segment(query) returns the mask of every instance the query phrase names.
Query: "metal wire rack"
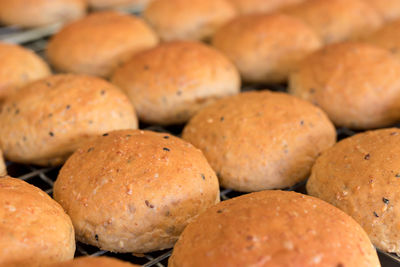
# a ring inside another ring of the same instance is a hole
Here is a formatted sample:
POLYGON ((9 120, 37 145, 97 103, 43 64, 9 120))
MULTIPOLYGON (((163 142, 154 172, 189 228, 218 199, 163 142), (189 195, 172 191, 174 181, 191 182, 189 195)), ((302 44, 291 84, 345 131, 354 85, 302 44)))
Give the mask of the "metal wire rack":
MULTIPOLYGON (((22 44, 23 46, 32 50, 44 58, 45 47, 49 37, 59 29, 62 25, 55 25, 34 29, 24 30, 14 27, 0 27, 0 41, 22 44)), ((164 267, 168 265, 168 259, 171 254, 172 250, 157 251, 152 253, 140 254, 121 253, 117 254, 106 251, 100 250, 96 247, 77 242, 76 247, 75 257, 84 256, 109 256, 114 257, 140 265, 147 267, 153 266, 164 267)), ((8 172, 10 176, 19 178, 40 188, 50 195, 52 195, 54 183, 61 167, 43 167, 28 165, 24 165, 12 162, 6 162, 8 172)), ((139 128, 160 132, 167 132, 179 136, 183 127, 182 125, 167 127, 163 127, 156 125, 146 125, 142 124, 139 128)), ((397 255, 378 251, 383 266, 387 267, 396 266, 400 266, 400 259, 397 255)), ((286 85, 244 85, 241 91, 260 90, 266 88, 275 91, 286 91, 286 85)), ((222 201, 241 195, 242 193, 227 189, 221 188, 220 196, 222 201)), ((345 128, 338 128, 337 131, 338 140, 351 136, 358 132, 345 128)), ((298 192, 305 193, 305 181, 285 190, 292 190, 298 192)), ((135 13, 135 10, 128 10, 129 13, 135 13)))

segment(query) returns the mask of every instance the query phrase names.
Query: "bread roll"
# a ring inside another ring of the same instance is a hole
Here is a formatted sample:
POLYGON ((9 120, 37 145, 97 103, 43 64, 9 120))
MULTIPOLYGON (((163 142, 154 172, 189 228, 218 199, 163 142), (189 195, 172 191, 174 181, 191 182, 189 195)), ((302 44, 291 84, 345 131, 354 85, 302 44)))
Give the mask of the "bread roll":
POLYGON ((289 187, 307 178, 314 160, 321 152, 334 144, 336 135, 334 127, 322 110, 304 101, 286 94, 263 91, 259 92, 249 92, 222 99, 199 111, 189 122, 183 130, 183 138, 202 150, 213 168, 217 172, 222 186, 241 191, 256 191, 266 189, 289 187))
POLYGON ((50 75, 50 70, 47 64, 38 56, 31 51, 20 46, 11 44, 1 43, 0 41, 0 99, 15 91, 24 85, 30 82, 50 75))
POLYGON ((236 11, 232 4, 227 0, 193 0, 189 1, 185 0, 153 0, 144 11, 144 17, 155 30, 163 41, 180 40, 204 40, 210 38, 217 29, 236 15, 236 11))
POLYGON ((300 3, 306 0, 230 0, 233 4, 239 11, 240 14, 261 13, 271 13, 281 8, 300 3))
POLYGON ((317 160, 307 184, 307 192, 336 206, 351 216, 365 229, 375 246, 389 252, 400 253, 400 208, 397 204, 400 199, 399 190, 400 186, 399 169, 400 160, 398 156, 400 152, 400 130, 395 128, 364 132, 345 139, 325 152, 317 160))
POLYGON ((152 0, 88 0, 90 6, 94 9, 105 9, 126 8, 131 8, 139 11, 144 9, 150 2, 152 0))
POLYGON ((133 54, 156 45, 158 40, 152 30, 139 18, 134 16, 122 14, 114 11, 106 11, 94 13, 66 26, 51 38, 47 48, 47 56, 50 62, 58 71, 88 74, 104 77, 108 77, 115 68, 130 58, 133 54))
POLYGON ((400 1, 396 0, 365 0, 365 1, 377 10, 381 15, 384 19, 385 21, 389 21, 394 20, 400 18, 400 1))
POLYGON ((5 164, 2 151, 0 149, 0 176, 4 176, 7 175, 7 171, 6 164, 5 164))
POLYGON ((212 44, 228 56, 236 65, 239 70, 244 81, 258 83, 278 83, 286 81, 287 77, 289 73, 303 57, 321 47, 321 42, 318 36, 309 27, 299 20, 285 15, 277 14, 271 15, 249 15, 238 17, 219 29, 217 33, 213 36, 212 44))
POLYGON ((57 263, 50 266, 48 267, 139 267, 139 265, 135 265, 128 262, 121 261, 117 259, 109 257, 80 257, 73 260, 57 263))
POLYGON ((397 59, 400 59, 400 19, 395 21, 394 21, 385 25, 377 31, 367 37, 362 40, 385 49, 392 53, 397 59))
POLYGON ((35 187, 21 180, 8 177, 0 177, 0 266, 6 266, 10 267, 25 266, 35 267, 72 259, 75 251, 75 247, 74 230, 70 219, 65 213, 61 206, 49 197, 46 193, 35 187))
POLYGON ((379 13, 373 7, 363 0, 307 0, 300 4, 287 9, 285 12, 290 15, 299 18, 312 27, 318 34, 326 44, 338 42, 350 39, 356 39, 362 36, 365 36, 382 26, 383 20, 379 13))
POLYGON ((143 253, 172 247, 187 224, 208 208, 219 201, 219 189, 217 177, 200 150, 178 138, 167 134, 135 130, 110 132, 79 148, 68 160, 61 170, 54 187, 54 197, 64 208, 71 217, 79 241, 96 246, 102 249, 117 252, 130 252, 143 253))
POLYGON ((190 267, 211 266, 283 266, 288 267, 301 266, 306 267, 317 266, 376 267, 380 266, 376 252, 363 229, 349 216, 335 207, 315 198, 297 193, 284 191, 264 191, 245 195, 222 202, 212 207, 202 214, 192 223, 187 226, 175 247, 169 262, 170 267, 192 266, 190 267))
POLYGON ((128 98, 117 88, 105 81, 94 77, 79 75, 55 75, 32 83, 23 88, 16 94, 11 95, 4 101, 0 114, 0 146, 3 150, 5 157, 12 161, 24 163, 32 163, 42 165, 53 165, 62 163, 81 143, 93 137, 114 129, 137 128, 137 119, 133 108, 128 98))
POLYGON ((117 69, 112 78, 112 82, 124 90, 130 98, 136 109, 140 120, 146 122, 164 125, 185 122, 198 110, 218 98, 228 95, 237 94, 240 90, 240 78, 235 66, 223 55, 219 51, 200 43, 188 41, 177 41, 163 44, 157 47, 135 55, 126 63, 117 69))
POLYGON ((382 49, 368 44, 358 43, 341 43, 328 46, 312 54, 302 61, 297 71, 292 73, 289 80, 289 93, 314 103, 323 109, 337 126, 343 126, 355 129, 367 129, 387 126, 400 119, 400 63, 388 52, 382 49))
POLYGON ((0 0, 0 22, 7 25, 12 25, 24 27, 36 27, 43 26, 55 23, 63 23, 83 17, 86 12, 86 0, 0 0))

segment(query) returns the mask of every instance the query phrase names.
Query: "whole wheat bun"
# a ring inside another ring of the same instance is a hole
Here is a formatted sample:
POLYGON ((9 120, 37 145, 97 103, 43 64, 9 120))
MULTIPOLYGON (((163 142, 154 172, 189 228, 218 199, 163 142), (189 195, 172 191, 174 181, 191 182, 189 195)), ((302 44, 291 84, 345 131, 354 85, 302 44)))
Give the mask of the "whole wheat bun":
POLYGON ((187 224, 208 208, 219 201, 219 192, 218 179, 200 150, 178 138, 167 134, 135 130, 110 132, 81 147, 70 157, 62 168, 54 186, 54 197, 64 208, 71 217, 79 241, 96 246, 102 249, 117 252, 130 252, 143 253, 172 247, 187 224))
POLYGON ((400 152, 400 130, 396 128, 390 128, 361 133, 343 140, 323 153, 317 160, 312 169, 312 173, 307 184, 307 190, 309 194, 322 199, 336 206, 354 218, 364 229, 368 233, 371 240, 375 246, 385 251, 400 254, 400 220, 399 216, 400 208, 397 204, 400 199, 399 193, 400 183, 400 173, 399 168, 400 160, 398 156, 400 152))
POLYGON ((384 19, 385 21, 389 21, 394 20, 400 18, 400 1, 396 0, 364 0, 378 11, 384 19))
POLYGON ((236 10, 228 0, 193 0, 189 1, 185 0, 153 0, 145 10, 143 16, 155 30, 163 41, 180 40, 204 40, 210 38, 219 27, 231 19, 236 15, 236 10))
POLYGON ((280 14, 264 15, 246 15, 238 17, 234 19, 219 29, 213 37, 212 44, 228 56, 235 64, 239 70, 244 81, 258 83, 278 83, 286 81, 289 72, 294 69, 299 60, 300 60, 308 54, 320 48, 322 44, 318 36, 306 25, 301 21, 295 18, 280 14))
POLYGON ((0 177, 0 266, 14 267, 25 266, 43 266, 53 263, 68 260, 73 258, 75 250, 74 230, 70 219, 59 204, 52 199, 43 191, 21 180, 9 177, 0 177))
POLYGON ((385 25, 377 31, 366 37, 362 41, 378 46, 387 50, 393 54, 396 58, 400 60, 400 19, 399 19, 385 25))
POLYGON ((135 265, 128 262, 126 262, 119 260, 115 258, 107 257, 101 256, 103 257, 91 257, 85 256, 87 257, 80 257, 76 258, 73 260, 57 263, 49 266, 47 267, 139 267, 139 265, 135 265))
POLYGON ((368 44, 360 43, 341 43, 327 46, 304 59, 299 65, 298 70, 291 74, 289 80, 289 93, 309 101, 321 107, 336 125, 356 129, 368 129, 382 127, 393 124, 400 119, 400 64, 390 52, 368 44))
POLYGON ((221 97, 240 93, 240 77, 236 68, 223 54, 211 47, 192 41, 176 41, 162 44, 154 48, 135 55, 127 62, 116 70, 111 81, 126 92, 136 109, 139 119, 145 122, 166 125, 186 122, 198 110, 221 97))
POLYGON ((238 10, 240 14, 244 14, 265 13, 271 13, 285 7, 301 3, 302 2, 306 0, 230 0, 230 1, 238 10))
POLYGON ((0 99, 17 90, 22 86, 30 82, 47 76, 51 74, 49 67, 41 58, 31 51, 18 45, 9 44, 0 42, 0 99))
POLYGON ((349 216, 338 209, 319 199, 293 192, 273 190, 248 194, 222 202, 212 207, 202 214, 192 223, 187 226, 179 239, 169 260, 169 267, 232 266, 244 266, 293 267, 298 266, 371 267, 376 267, 380 266, 376 252, 363 229, 349 216))
POLYGON ((89 6, 94 9, 106 9, 125 8, 131 8, 140 11, 144 9, 152 0, 88 0, 89 6))
POLYGON ((0 149, 0 176, 4 176, 7 175, 7 171, 6 164, 5 164, 2 151, 0 149))
POLYGON ((129 100, 120 89, 105 81, 95 77, 69 74, 71 75, 54 75, 27 85, 15 94, 9 96, 1 106, 0 115, 0 141, 0 145, 6 158, 12 161, 24 163, 32 163, 42 165, 54 165, 62 163, 82 142, 111 130, 137 127, 137 120, 134 109, 129 100))
POLYGON ((83 17, 86 13, 86 0, 0 0, 0 22, 7 25, 12 25, 24 27, 37 27, 57 23, 64 23, 83 17))
POLYGON ((364 0, 307 0, 300 4, 289 8, 285 10, 286 14, 293 16, 302 20, 314 29, 316 33, 320 36, 325 44, 338 42, 350 39, 356 39, 360 37, 365 36, 372 32, 381 26, 383 22, 383 19, 376 9, 371 6, 364 0))
POLYGON ((94 75, 104 77, 108 77, 117 66, 130 58, 133 54, 154 46, 158 43, 158 39, 155 34, 140 18, 112 11, 95 12, 82 19, 67 25, 51 38, 48 44, 46 53, 50 62, 58 71, 65 72, 80 73, 94 75))
POLYGON ((314 160, 321 152, 334 144, 336 136, 335 129, 323 111, 307 102, 287 94, 263 91, 259 92, 249 92, 222 99, 200 110, 189 122, 184 129, 181 137, 201 149, 213 168, 217 172, 222 186, 241 191, 256 191, 267 189, 289 187, 307 178, 314 160))

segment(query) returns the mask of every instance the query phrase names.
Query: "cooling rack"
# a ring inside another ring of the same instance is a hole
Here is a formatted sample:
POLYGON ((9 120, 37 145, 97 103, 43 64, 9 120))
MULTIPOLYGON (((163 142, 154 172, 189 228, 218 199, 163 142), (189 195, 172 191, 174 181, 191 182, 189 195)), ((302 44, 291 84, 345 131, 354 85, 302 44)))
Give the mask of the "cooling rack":
MULTIPOLYGON (((45 47, 50 36, 60 29, 61 25, 57 24, 39 28, 22 30, 16 27, 0 27, 0 41, 4 41, 12 43, 17 43, 36 52, 36 53, 44 58, 45 47)), ((109 256, 147 267, 153 266, 162 267, 166 267, 172 251, 172 249, 143 254, 116 253, 100 250, 96 247, 77 242, 76 247, 75 257, 84 256, 109 256)), ((16 177, 36 186, 40 188, 51 196, 53 191, 53 186, 61 166, 51 167, 43 167, 28 165, 24 165, 12 162, 6 162, 8 173, 11 177, 16 177)), ((400 259, 397 255, 379 251, 377 251, 383 267, 391 267, 400 266, 400 259)), ((183 127, 182 125, 166 127, 155 125, 147 125, 141 124, 139 128, 160 132, 167 132, 179 136, 183 127)), ((277 85, 244 85, 241 91, 261 90, 267 88, 271 90, 285 92, 286 90, 286 85, 277 85)), ((242 193, 227 189, 221 188, 220 195, 222 201, 242 195, 242 193)), ((338 140, 351 136, 358 132, 345 128, 337 128, 337 134, 338 140)), ((284 189, 305 193, 305 181, 290 188, 284 189)), ((138 10, 122 10, 125 12, 136 13, 138 10)))

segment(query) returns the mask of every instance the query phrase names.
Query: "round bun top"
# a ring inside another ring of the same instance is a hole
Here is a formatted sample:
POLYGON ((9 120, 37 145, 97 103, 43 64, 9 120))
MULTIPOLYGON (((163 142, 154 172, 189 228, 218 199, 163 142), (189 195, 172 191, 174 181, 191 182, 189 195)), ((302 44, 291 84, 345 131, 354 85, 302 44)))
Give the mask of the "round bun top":
POLYGON ((391 128, 364 132, 345 139, 326 151, 317 159, 307 184, 307 190, 309 194, 320 198, 336 206, 354 218, 365 229, 375 246, 385 251, 400 253, 400 216, 400 206, 396 204, 400 202, 400 129, 391 128))
POLYGON ((144 12, 144 17, 155 30, 163 41, 180 40, 202 40, 207 39, 212 36, 216 29, 236 15, 236 11, 232 4, 227 0, 156 0, 151 2, 144 12))
POLYGON ((197 267, 204 266, 321 266, 374 267, 380 266, 376 252, 363 229, 348 215, 331 205, 318 199, 297 193, 284 191, 263 191, 245 195, 222 202, 212 207, 202 214, 192 223, 187 226, 176 245, 168 265, 173 267, 188 266, 197 267))
POLYGON ((59 204, 38 188, 19 179, 8 177, 0 177, 0 227, 1 231, 0 240, 0 266, 31 266, 36 267, 67 260, 74 258, 75 246, 74 230, 70 219, 59 204))
POLYGON ((152 30, 140 18, 130 15, 119 13, 115 11, 105 11, 93 13, 84 18, 67 25, 51 38, 47 47, 47 55, 50 62, 57 70, 64 72, 82 73, 105 77, 109 76, 116 67, 127 60, 135 53, 154 46, 158 43, 158 39, 152 30))
POLYGON ((30 82, 44 77, 50 75, 50 70, 47 64, 38 56, 31 51, 20 46, 11 44, 3 43, 0 42, 0 98, 3 98, 20 88, 22 86, 30 82))
POLYGON ((48 267, 139 267, 139 265, 135 265, 128 262, 125 262, 114 258, 102 256, 103 257, 91 257, 88 256, 84 257, 80 257, 76 258, 73 260, 57 263, 50 266, 48 267))

